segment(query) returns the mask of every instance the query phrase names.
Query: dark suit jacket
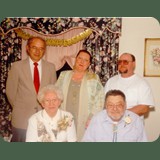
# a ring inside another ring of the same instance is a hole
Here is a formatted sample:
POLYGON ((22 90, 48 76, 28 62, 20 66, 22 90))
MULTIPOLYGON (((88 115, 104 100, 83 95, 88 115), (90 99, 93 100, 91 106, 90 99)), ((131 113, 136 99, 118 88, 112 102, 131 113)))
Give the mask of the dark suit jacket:
MULTIPOLYGON (((34 86, 29 63, 29 59, 27 57, 27 59, 13 63, 11 69, 8 74, 7 82, 6 87, 6 93, 9 101, 13 109, 12 114, 12 125, 17 128, 26 129, 27 129, 28 124, 28 120, 31 115, 35 113, 41 109, 41 107, 37 100, 37 96, 36 91, 34 86)), ((42 60, 42 76, 41 78, 40 89, 48 84, 52 84, 55 83, 56 79, 56 74, 55 67, 53 64, 46 61, 42 60)))

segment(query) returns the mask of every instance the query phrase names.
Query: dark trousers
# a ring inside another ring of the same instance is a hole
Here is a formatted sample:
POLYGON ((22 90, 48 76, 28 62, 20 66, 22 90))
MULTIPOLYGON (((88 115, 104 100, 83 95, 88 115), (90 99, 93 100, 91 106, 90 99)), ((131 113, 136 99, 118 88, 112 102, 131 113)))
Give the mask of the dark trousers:
POLYGON ((26 130, 13 127, 12 128, 12 137, 11 142, 25 142, 26 138, 26 130))

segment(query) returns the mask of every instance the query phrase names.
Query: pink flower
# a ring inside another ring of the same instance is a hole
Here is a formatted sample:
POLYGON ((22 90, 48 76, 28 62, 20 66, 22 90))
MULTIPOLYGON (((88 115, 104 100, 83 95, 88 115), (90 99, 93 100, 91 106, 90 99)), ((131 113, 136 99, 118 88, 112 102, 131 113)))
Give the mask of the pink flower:
POLYGON ((102 61, 107 62, 108 60, 108 58, 106 57, 102 59, 104 60, 102 61))

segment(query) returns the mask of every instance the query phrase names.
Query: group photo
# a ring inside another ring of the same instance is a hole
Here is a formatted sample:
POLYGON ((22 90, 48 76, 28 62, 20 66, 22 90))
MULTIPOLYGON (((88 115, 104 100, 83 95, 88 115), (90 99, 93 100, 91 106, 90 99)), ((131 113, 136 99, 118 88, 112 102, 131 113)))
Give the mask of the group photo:
POLYGON ((0 135, 4 141, 9 142, 104 142, 154 142, 159 138, 160 132, 160 118, 160 101, 159 97, 160 87, 159 83, 160 73, 160 28, 158 20, 152 17, 12 17, 6 17, 0 23, 0 55, 1 53, 0 78, 0 135))

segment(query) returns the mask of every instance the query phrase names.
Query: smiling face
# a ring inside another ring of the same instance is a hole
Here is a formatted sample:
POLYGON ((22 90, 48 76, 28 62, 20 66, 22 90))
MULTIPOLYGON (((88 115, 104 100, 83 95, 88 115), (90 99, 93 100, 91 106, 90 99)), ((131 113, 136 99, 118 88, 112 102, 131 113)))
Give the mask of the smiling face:
POLYGON ((43 107, 50 117, 54 117, 56 114, 61 103, 61 100, 60 100, 55 92, 53 92, 49 91, 45 93, 42 103, 42 107, 43 107))
POLYGON ((118 121, 123 117, 126 107, 126 105, 124 99, 121 95, 117 95, 115 96, 108 96, 107 101, 106 99, 106 104, 105 108, 106 106, 106 110, 107 112, 109 117, 114 121, 118 121))
POLYGON ((36 38, 32 38, 31 41, 30 39, 26 47, 26 50, 28 54, 32 60, 34 62, 38 62, 43 56, 45 52, 46 46, 45 41, 39 38, 35 37, 36 38))
POLYGON ((85 72, 88 68, 90 64, 90 58, 91 58, 89 54, 83 51, 81 52, 80 52, 76 58, 75 67, 74 65, 75 69, 76 70, 80 72, 85 72))
POLYGON ((121 77, 128 77, 134 74, 135 64, 135 60, 134 62, 130 54, 122 54, 119 59, 118 62, 118 69, 119 73, 123 76, 121 77))

